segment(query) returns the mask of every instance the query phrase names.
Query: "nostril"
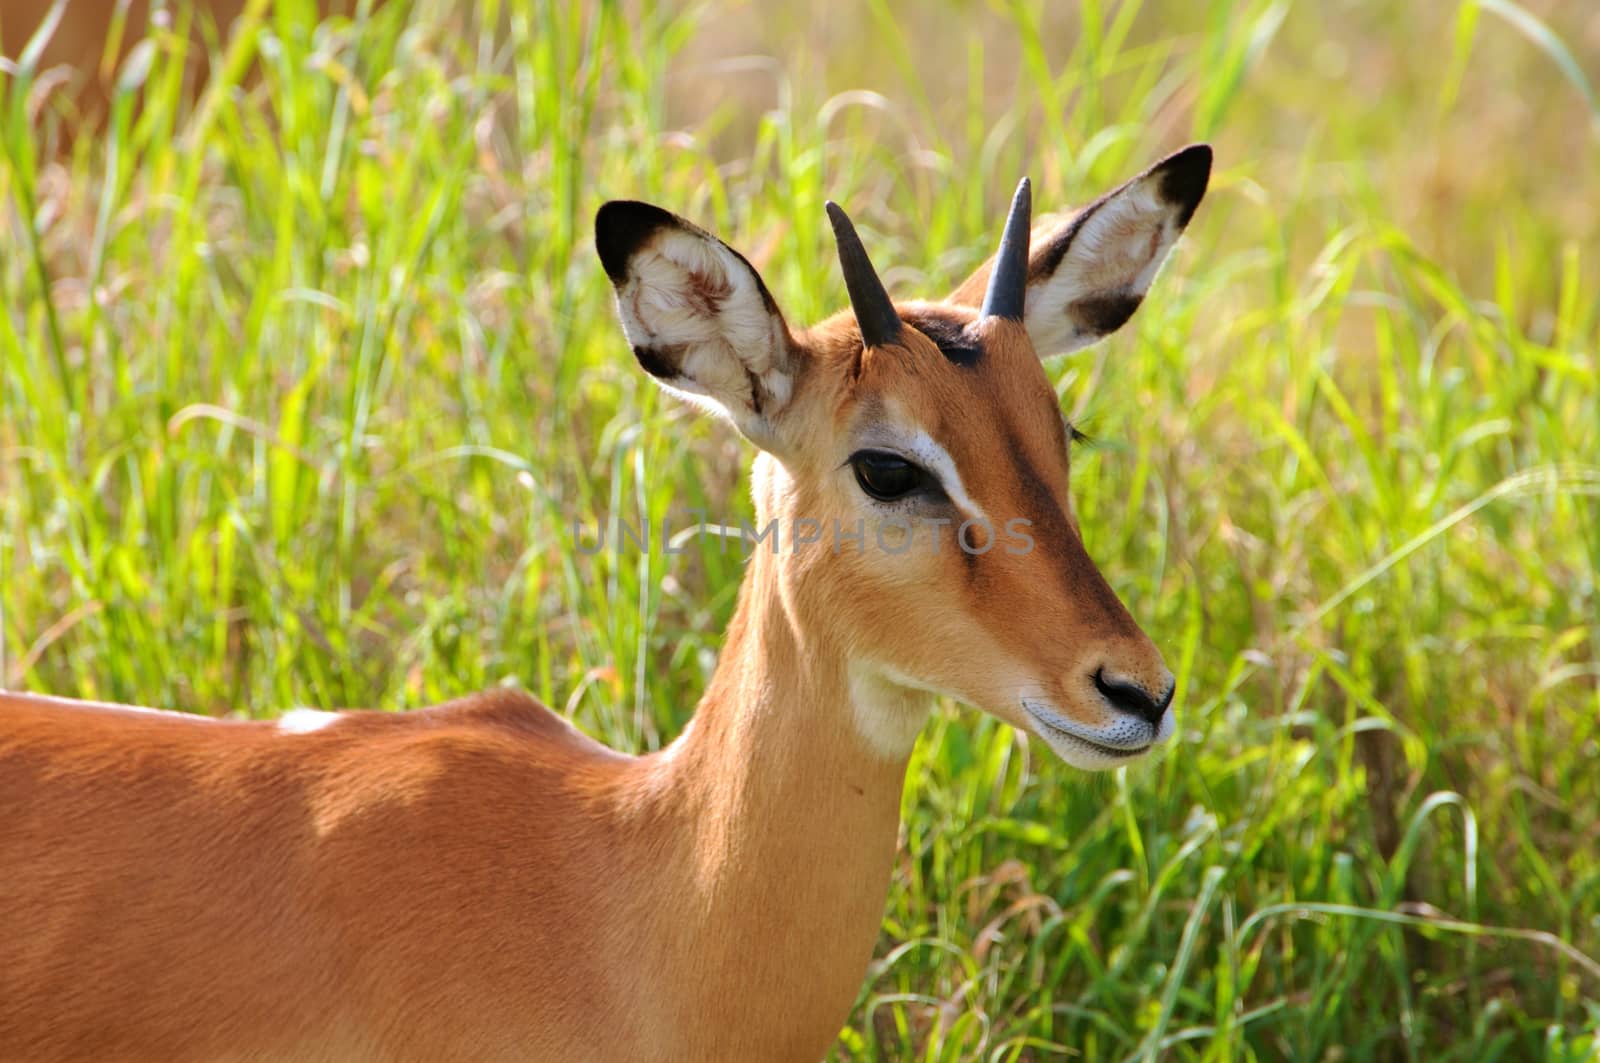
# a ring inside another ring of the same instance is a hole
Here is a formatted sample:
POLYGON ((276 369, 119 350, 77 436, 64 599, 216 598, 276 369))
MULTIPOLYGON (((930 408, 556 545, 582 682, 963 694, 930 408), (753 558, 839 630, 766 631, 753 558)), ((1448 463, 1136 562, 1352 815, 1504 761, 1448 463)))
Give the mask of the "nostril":
POLYGON ((1093 676, 1096 689, 1114 708, 1149 722, 1153 726, 1158 726, 1174 695, 1175 684, 1170 686, 1159 700, 1151 695, 1143 686, 1130 681, 1114 678, 1107 678, 1103 669, 1097 669, 1093 676))

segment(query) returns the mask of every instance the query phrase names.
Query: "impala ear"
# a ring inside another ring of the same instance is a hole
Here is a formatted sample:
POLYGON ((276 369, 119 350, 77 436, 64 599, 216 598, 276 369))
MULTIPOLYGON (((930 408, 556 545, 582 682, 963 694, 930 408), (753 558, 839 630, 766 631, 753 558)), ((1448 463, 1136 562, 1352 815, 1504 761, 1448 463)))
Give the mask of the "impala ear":
MULTIPOLYGON (((1075 214, 1047 219, 1032 231, 1024 319, 1035 349, 1043 357, 1062 354, 1090 345, 1121 327, 1137 309, 1157 272, 1205 194, 1213 156, 1209 145, 1198 144, 1182 149, 1075 214)), ((950 296, 949 301, 977 308, 982 300, 995 261, 992 257, 950 296)))
POLYGON ((742 434, 766 450, 776 442, 775 424, 793 393, 796 349, 782 315, 757 272, 743 256, 696 226, 659 207, 635 201, 613 201, 602 205, 595 218, 596 249, 615 290, 618 314, 636 360, 662 387, 729 418, 742 434))

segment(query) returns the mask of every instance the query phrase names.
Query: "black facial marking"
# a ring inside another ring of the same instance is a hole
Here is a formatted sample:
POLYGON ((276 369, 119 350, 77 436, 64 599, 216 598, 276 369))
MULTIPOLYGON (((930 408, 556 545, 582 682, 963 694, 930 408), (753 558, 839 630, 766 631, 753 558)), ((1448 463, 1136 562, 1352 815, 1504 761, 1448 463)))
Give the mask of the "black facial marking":
POLYGON ((1131 626, 1131 618, 1083 548, 1081 540, 1068 521, 1065 509, 1028 457, 1020 439, 1007 431, 1004 443, 1012 458, 1033 525, 1030 531, 1038 546, 1039 555, 1063 583, 1069 594, 1079 597, 1087 595, 1097 598, 1107 617, 1118 618, 1131 626))
POLYGON ((1213 158, 1212 148, 1205 144, 1196 144, 1182 150, 1156 166, 1161 174, 1160 192, 1163 198, 1179 207, 1176 221, 1180 229, 1188 224, 1206 191, 1213 158))
POLYGON ((1021 488, 1027 502, 1028 514, 1047 538, 1058 537, 1070 529, 1062 508, 1044 478, 1033 465, 1021 440, 1008 431, 1005 440, 1005 448, 1014 463, 1021 488))
MULTIPOLYGON (((1059 557, 1072 533, 1064 511, 1045 480, 1032 463, 1020 438, 1010 431, 1005 429, 1001 450, 1012 459, 1024 501, 1022 514, 1030 521, 1029 532, 1043 551, 1042 555, 1052 572, 1062 567, 1059 557)), ((982 583, 981 577, 986 570, 977 564, 978 556, 964 551, 968 586, 976 590, 982 583)))
POLYGON ((952 364, 965 368, 972 368, 977 365, 983 354, 981 343, 970 333, 965 322, 957 318, 949 317, 933 312, 914 310, 902 313, 902 320, 911 325, 930 339, 952 364))
MULTIPOLYGON (((954 544, 963 561, 964 577, 969 586, 978 584, 980 575, 987 570, 980 566, 981 555, 973 550, 963 549, 960 540, 958 523, 957 528, 957 540, 954 544)), ((974 542, 974 547, 980 545, 974 542)))
POLYGON ((1069 305, 1068 312, 1081 331, 1098 335, 1106 335, 1115 331, 1125 324, 1141 304, 1142 296, 1120 292, 1114 292, 1109 294, 1088 296, 1078 299, 1069 305))
POLYGON ((657 379, 668 380, 675 378, 681 373, 678 365, 670 359, 670 354, 675 353, 672 347, 660 348, 637 345, 632 345, 632 352, 641 368, 657 379))

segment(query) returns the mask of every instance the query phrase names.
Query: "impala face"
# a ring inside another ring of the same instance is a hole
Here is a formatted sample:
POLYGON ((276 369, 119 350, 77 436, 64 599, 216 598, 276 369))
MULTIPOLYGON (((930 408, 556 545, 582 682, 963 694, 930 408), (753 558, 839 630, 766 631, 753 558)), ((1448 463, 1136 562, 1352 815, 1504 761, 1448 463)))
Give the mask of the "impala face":
POLYGON ((857 726, 888 757, 908 754, 924 715, 917 690, 947 694, 1040 737, 1066 761, 1086 770, 1122 765, 1171 737, 1173 680, 1158 651, 1110 588, 1083 548, 1069 494, 1071 427, 1065 422, 1039 358, 1081 348, 1120 327, 1137 308, 1160 265, 1205 193, 1211 158, 1209 147, 1194 146, 1176 154, 1075 215, 1043 223, 1029 235, 1029 188, 1020 187, 999 253, 944 301, 891 303, 847 217, 829 204, 853 309, 804 331, 791 332, 764 283, 745 259, 713 237, 656 207, 618 201, 601 208, 596 239, 635 358, 663 386, 719 411, 763 451, 753 472, 758 521, 823 531, 814 543, 781 542, 770 560, 798 625, 839 647, 850 664, 857 726))

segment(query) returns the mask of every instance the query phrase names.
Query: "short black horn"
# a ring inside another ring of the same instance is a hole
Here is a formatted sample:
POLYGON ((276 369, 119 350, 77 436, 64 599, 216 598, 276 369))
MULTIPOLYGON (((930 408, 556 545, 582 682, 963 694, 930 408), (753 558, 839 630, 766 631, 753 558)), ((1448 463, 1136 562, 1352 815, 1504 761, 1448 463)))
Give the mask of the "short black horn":
POLYGON ((860 328, 864 345, 868 347, 880 346, 897 341, 901 335, 902 323, 884 287, 876 274, 857 233, 848 216, 835 202, 828 201, 825 206, 834 231, 839 257, 851 304, 860 328))
POLYGON ((1031 205, 1031 188, 1029 180, 1024 176, 1016 190, 981 310, 981 317, 995 317, 1018 321, 1023 320, 1028 265, 1031 205))

